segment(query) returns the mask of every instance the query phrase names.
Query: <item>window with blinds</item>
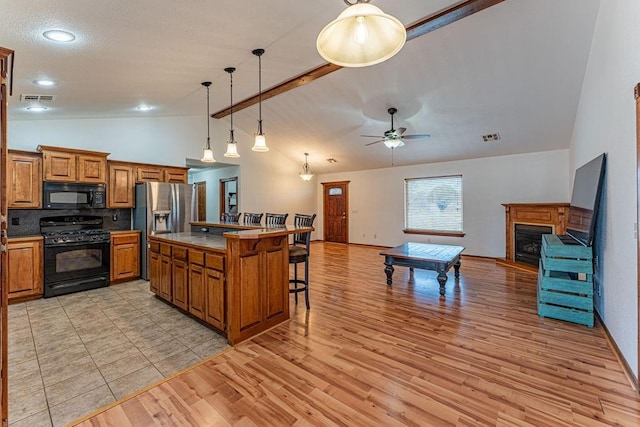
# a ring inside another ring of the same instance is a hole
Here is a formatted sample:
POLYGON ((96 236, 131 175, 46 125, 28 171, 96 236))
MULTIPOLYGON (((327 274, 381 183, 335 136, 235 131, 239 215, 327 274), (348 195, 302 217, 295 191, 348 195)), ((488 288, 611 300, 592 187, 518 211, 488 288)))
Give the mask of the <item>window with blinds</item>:
POLYGON ((405 179, 405 232, 443 233, 459 234, 463 232, 463 218, 462 175, 405 179))

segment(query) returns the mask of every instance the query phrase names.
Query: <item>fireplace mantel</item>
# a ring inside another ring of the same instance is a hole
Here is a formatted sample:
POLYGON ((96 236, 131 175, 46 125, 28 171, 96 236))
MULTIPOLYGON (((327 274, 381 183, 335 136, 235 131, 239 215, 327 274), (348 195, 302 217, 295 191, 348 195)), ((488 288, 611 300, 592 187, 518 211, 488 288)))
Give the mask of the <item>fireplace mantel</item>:
POLYGON ((525 266, 530 269, 528 265, 521 263, 515 261, 514 246, 514 224, 526 224, 552 226, 555 234, 565 234, 569 207, 569 203, 508 203, 503 205, 505 209, 506 252, 505 253, 507 263, 512 264, 525 266))

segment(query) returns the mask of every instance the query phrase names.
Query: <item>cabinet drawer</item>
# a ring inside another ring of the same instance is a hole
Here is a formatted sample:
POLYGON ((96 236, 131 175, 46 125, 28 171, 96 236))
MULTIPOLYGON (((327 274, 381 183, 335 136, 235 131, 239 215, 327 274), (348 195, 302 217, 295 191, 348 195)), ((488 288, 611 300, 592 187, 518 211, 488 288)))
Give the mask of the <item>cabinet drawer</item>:
POLYGON ((171 256, 172 251, 171 250, 171 245, 162 243, 164 244, 160 244, 160 251, 162 255, 171 256))
POLYGON ((139 241, 139 236, 136 232, 136 234, 112 234, 111 236, 111 240, 113 245, 125 244, 134 243, 138 243, 139 241))
POLYGON ((187 249, 180 247, 178 247, 174 246, 172 250, 172 258, 175 259, 186 261, 187 259, 187 249))
POLYGON ((150 251, 156 253, 160 253, 160 244, 157 242, 150 242, 150 251))
POLYGON ((215 269, 217 270, 224 271, 224 256, 213 254, 206 254, 206 267, 215 269))
POLYGON ((204 265, 204 252, 195 250, 189 250, 189 263, 193 263, 202 266, 204 265))

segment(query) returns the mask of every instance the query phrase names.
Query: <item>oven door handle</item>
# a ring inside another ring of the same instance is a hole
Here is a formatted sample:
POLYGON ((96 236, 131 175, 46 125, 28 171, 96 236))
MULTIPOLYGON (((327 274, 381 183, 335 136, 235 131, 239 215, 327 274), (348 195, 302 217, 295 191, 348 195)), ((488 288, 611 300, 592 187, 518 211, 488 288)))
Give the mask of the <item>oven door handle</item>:
POLYGON ((93 191, 89 191, 89 207, 93 207, 94 201, 94 193, 93 191))
POLYGON ((111 240, 105 240, 103 241, 93 241, 79 242, 71 243, 55 244, 43 245, 47 248, 62 248, 67 247, 84 246, 96 244, 97 245, 105 243, 109 244, 111 240))

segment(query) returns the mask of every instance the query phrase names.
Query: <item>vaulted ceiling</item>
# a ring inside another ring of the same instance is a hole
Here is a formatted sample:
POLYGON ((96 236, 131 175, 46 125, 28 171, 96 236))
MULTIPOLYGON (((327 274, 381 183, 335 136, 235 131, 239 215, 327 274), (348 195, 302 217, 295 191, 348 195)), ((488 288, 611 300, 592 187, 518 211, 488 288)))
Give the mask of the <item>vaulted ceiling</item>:
MULTIPOLYGON (((394 150, 395 166, 568 148, 600 1, 596 0, 506 0, 501 3, 408 42, 396 57, 372 67, 343 69, 263 102, 264 129, 269 147, 302 162, 304 152, 310 153, 309 162, 315 173, 391 167, 391 150, 380 144, 365 146, 370 141, 360 134, 383 134, 390 126, 387 108, 397 107, 396 126, 407 127, 406 133, 430 133, 431 139, 407 141, 404 147, 394 150), (482 135, 500 133, 500 141, 483 142, 482 135), (334 158, 338 163, 329 164, 325 159, 334 158)), ((251 51, 262 47, 263 90, 325 63, 314 47, 317 34, 347 6, 340 0, 304 1, 283 0, 265 1, 124 0, 38 1, 0 0, 3 22, 0 31, 1 46, 15 50, 14 95, 10 100, 9 120, 25 120, 198 115, 206 114, 206 94, 200 82, 212 80, 211 113, 229 107, 229 77, 223 68, 234 65, 234 102, 258 93, 258 61, 251 51), (37 114, 26 111, 27 102, 20 102, 20 94, 56 95, 48 110, 37 114), (41 37, 47 29, 64 29, 78 36, 74 43, 56 44, 41 37), (38 88, 32 81, 46 77, 59 82, 54 88, 38 88), (154 107, 146 113, 135 109, 143 103, 154 107)), ((371 0, 374 4, 408 25, 458 3, 450 0, 371 0)), ((258 105, 234 113, 234 126, 252 135, 257 129, 258 105)), ((241 155, 263 155, 250 152, 251 140, 240 139, 241 155)))

